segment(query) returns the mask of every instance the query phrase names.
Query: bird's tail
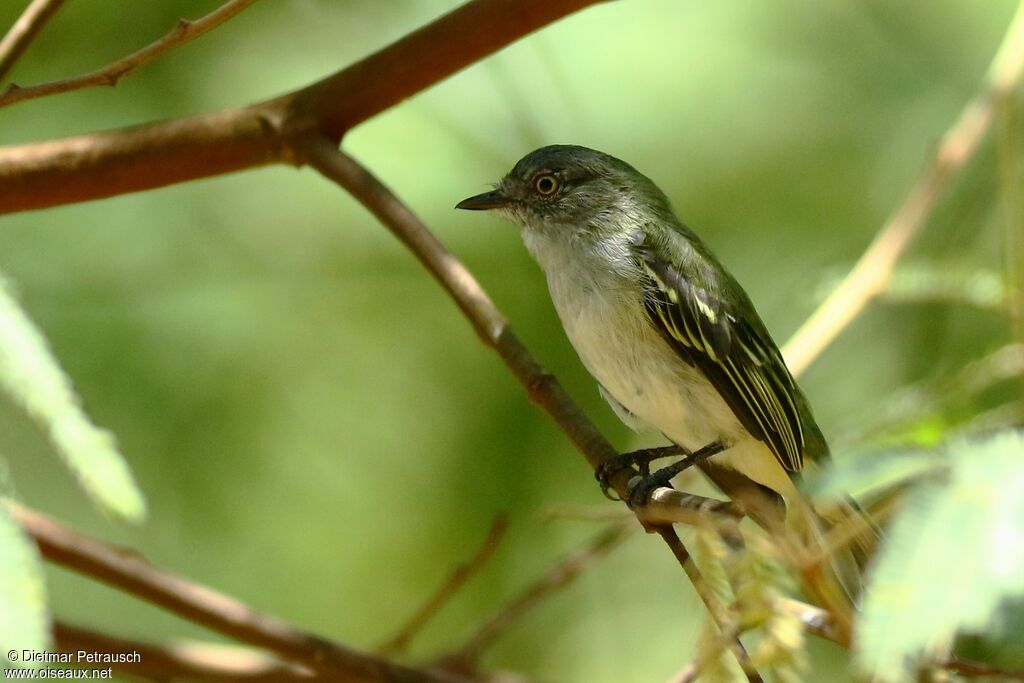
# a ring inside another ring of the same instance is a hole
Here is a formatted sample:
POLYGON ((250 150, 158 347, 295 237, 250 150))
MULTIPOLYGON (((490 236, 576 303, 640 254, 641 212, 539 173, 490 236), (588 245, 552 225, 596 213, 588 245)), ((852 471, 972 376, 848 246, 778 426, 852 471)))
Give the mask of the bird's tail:
POLYGON ((857 608, 864 591, 865 570, 877 547, 881 532, 864 510, 851 497, 834 503, 814 507, 805 499, 791 502, 789 518, 789 526, 808 553, 804 566, 804 578, 814 589, 825 606, 836 612, 850 614, 857 608))

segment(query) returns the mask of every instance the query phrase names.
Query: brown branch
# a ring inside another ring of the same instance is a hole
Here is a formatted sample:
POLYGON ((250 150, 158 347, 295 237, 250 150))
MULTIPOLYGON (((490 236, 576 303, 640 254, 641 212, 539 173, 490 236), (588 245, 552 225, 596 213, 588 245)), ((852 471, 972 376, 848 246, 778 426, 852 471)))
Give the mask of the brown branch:
POLYGON ((65 0, 33 0, 15 22, 0 42, 0 81, 4 78, 27 48, 46 24, 61 7, 65 0))
POLYGON ((673 527, 664 525, 657 530, 671 550, 707 609, 717 627, 724 642, 728 643, 729 648, 750 683, 764 683, 762 678, 752 663, 748 653, 739 638, 739 632, 727 613, 725 607, 720 603, 710 587, 704 580, 702 574, 673 527))
MULTIPOLYGON (((548 413, 594 469, 618 453, 574 402, 554 376, 545 372, 533 356, 511 330, 507 320, 468 270, 390 189, 353 159, 338 149, 331 138, 313 136, 300 142, 300 148, 295 153, 326 177, 341 186, 353 196, 408 248, 447 292, 469 321, 484 344, 495 350, 527 392, 530 399, 548 413)), ((622 470, 613 475, 610 485, 621 497, 626 498, 631 470, 622 470)))
POLYGON ((98 69, 76 77, 22 87, 12 82, 0 96, 0 108, 24 101, 97 86, 114 86, 123 78, 135 70, 172 50, 205 34, 231 18, 252 4, 256 0, 230 0, 216 10, 196 20, 179 19, 176 25, 164 36, 141 49, 98 69))
POLYGON ((378 648, 379 653, 392 655, 404 651, 409 643, 431 618, 439 612, 444 605, 452 599, 465 584, 485 566, 497 549, 508 527, 507 516, 499 515, 493 522, 483 542, 471 559, 455 568, 432 596, 395 635, 378 648))
MULTIPOLYGON (((482 342, 496 351, 516 378, 525 388, 530 399, 551 417, 595 471, 606 459, 617 455, 617 451, 573 401, 555 377, 546 372, 510 328, 507 320, 468 270, 391 190, 353 159, 339 150, 331 139, 319 135, 298 141, 299 147, 293 154, 348 191, 410 250, 447 292, 472 325, 482 342)), ((640 520, 651 523, 670 523, 682 520, 693 521, 703 509, 706 520, 711 515, 737 516, 738 510, 729 504, 692 494, 684 494, 667 489, 656 489, 647 504, 635 510, 640 520)), ((622 499, 627 498, 629 481, 636 471, 625 469, 614 474, 609 483, 622 499)), ((722 480, 724 490, 729 494, 733 486, 722 480)))
POLYGON ((952 127, 947 131, 936 151, 904 200, 882 227, 870 245, 844 279, 784 346, 783 353, 792 372, 797 375, 803 372, 820 354, 873 300, 884 292, 896 264, 912 241, 924 227, 938 200, 975 154, 991 128, 995 106, 1011 92, 1024 73, 1024 3, 1021 3, 989 69, 981 91, 969 101, 952 127))
POLYGON ((496 613, 479 626, 457 651, 442 658, 441 665, 457 671, 472 672, 484 651, 516 621, 552 593, 565 587, 578 577, 582 572, 608 553, 624 539, 629 528, 626 524, 612 523, 596 536, 581 549, 551 567, 496 613))
POLYGON ((354 126, 526 35, 599 0, 473 0, 349 67, 303 89, 245 107, 53 141, 0 148, 0 214, 48 207, 129 193, 274 163, 292 161, 285 152, 289 140, 316 128, 337 139, 354 126))
MULTIPOLYGON (((481 340, 496 351, 527 391, 530 398, 550 415, 595 470, 607 459, 616 455, 616 451, 571 399, 554 376, 544 372, 538 363, 512 332, 507 321, 469 271, 440 242, 409 208, 380 181, 353 159, 338 149, 332 140, 323 136, 313 136, 301 141, 295 153, 329 179, 337 183, 352 195, 401 241, 406 245, 446 290, 474 327, 481 340)), ((654 529, 663 536, 691 579, 700 575, 671 526, 654 529)), ((628 498, 628 487, 634 470, 621 470, 613 475, 609 482, 623 500, 628 498)), ((698 587, 698 592, 717 622, 719 614, 712 596, 698 587)), ((761 680, 748 664, 743 670, 751 672, 750 681, 761 680)), ((686 502, 708 500, 687 493, 686 502)), ((736 653, 744 665, 742 646, 737 642, 736 653)), ((712 508, 716 502, 709 501, 712 508)))
POLYGON ((72 531, 43 515, 10 501, 4 501, 11 516, 35 540, 43 557, 50 561, 91 577, 161 607, 186 619, 243 642, 267 649, 287 660, 300 663, 333 680, 360 682, 467 683, 466 679, 443 672, 406 667, 382 658, 350 648, 297 628, 278 618, 255 611, 234 598, 173 574, 154 565, 131 549, 120 548, 72 531))
POLYGON ((669 683, 694 683, 697 679, 700 673, 700 668, 697 661, 692 661, 670 679, 669 678, 669 683))
POLYGON ((316 680, 313 671, 306 667, 281 662, 259 651, 208 643, 182 643, 170 646, 165 646, 113 636, 59 621, 54 623, 54 639, 58 650, 73 654, 81 651, 130 656, 137 653, 139 662, 92 663, 73 661, 80 668, 113 669, 131 676, 160 681, 179 679, 209 681, 215 683, 267 683, 316 680))
POLYGON ((1003 681, 1024 681, 1024 671, 1014 671, 990 665, 986 663, 954 658, 940 665, 944 669, 957 673, 963 676, 978 677, 995 677, 1003 681))
POLYGON ((701 524, 728 525, 737 521, 743 517, 743 511, 734 503, 721 501, 665 487, 660 487, 652 491, 646 503, 634 511, 640 520, 649 525, 662 525, 680 523, 691 525, 701 524))
MULTIPOLYGON (((345 130, 515 39, 596 0, 475 0, 347 69, 302 90, 246 108, 140 126, 136 128, 0 150, 0 213, 36 208, 135 191, 277 161, 294 161, 289 152, 295 142, 315 129, 325 133, 314 140, 333 157, 339 156, 333 143, 345 130)), ((508 328, 505 320, 464 268, 402 207, 412 221, 413 230, 392 229, 412 248, 463 309, 484 341, 495 348, 527 389, 531 398, 550 413, 594 467, 616 452, 572 402, 554 378, 546 374, 508 328)), ((623 494, 630 474, 622 471, 613 484, 623 494)))

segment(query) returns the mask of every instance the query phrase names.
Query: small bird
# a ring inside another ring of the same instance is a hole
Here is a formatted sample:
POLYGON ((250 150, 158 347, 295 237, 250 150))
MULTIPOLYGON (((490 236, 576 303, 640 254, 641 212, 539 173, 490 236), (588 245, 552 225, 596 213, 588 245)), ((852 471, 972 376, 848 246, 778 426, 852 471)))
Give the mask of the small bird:
POLYGON ((569 340, 616 414, 630 427, 656 429, 688 454, 679 464, 657 471, 641 489, 645 494, 699 459, 708 457, 783 497, 791 506, 800 498, 794 482, 806 461, 822 461, 830 452, 808 403, 747 294, 699 236, 677 218, 667 197, 656 184, 625 162, 598 151, 580 146, 552 145, 528 153, 491 191, 462 200, 455 208, 497 211, 520 225, 526 247, 545 272, 551 296, 569 340))
POLYGON ((569 339, 615 413, 632 429, 653 428, 690 453, 718 444, 715 460, 788 499, 795 491, 791 476, 802 469, 804 461, 826 458, 829 450, 808 404, 747 294, 702 240, 676 217, 666 195, 649 179, 618 158, 581 146, 553 145, 535 150, 519 161, 494 190, 461 201, 456 209, 493 210, 520 224, 525 245, 546 274, 551 297, 569 339))

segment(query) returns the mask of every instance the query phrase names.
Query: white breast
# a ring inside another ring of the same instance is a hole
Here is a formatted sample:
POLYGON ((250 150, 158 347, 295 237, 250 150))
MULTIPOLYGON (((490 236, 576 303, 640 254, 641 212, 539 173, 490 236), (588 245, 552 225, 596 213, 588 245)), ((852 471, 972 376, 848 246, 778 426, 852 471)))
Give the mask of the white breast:
POLYGON ((571 249, 572 245, 547 239, 531 239, 526 232, 527 245, 546 273, 551 296, 569 339, 586 367, 612 398, 644 424, 661 432, 684 447, 695 449, 718 439, 733 440, 744 431, 727 405, 703 375, 680 358, 662 338, 647 318, 637 283, 627 279, 629 268, 618 269, 614 263, 600 262, 607 254, 588 257, 585 250, 571 249))
POLYGON ((615 244, 600 253, 524 231, 525 244, 545 271, 552 299, 569 339, 585 366, 611 398, 637 419, 625 422, 635 428, 637 422, 656 430, 683 447, 694 450, 718 440, 732 447, 715 460, 740 471, 755 480, 785 494, 791 487, 789 479, 766 445, 752 438, 704 375, 681 359, 648 320, 637 283, 631 279, 628 265, 614 262, 619 250, 615 244))

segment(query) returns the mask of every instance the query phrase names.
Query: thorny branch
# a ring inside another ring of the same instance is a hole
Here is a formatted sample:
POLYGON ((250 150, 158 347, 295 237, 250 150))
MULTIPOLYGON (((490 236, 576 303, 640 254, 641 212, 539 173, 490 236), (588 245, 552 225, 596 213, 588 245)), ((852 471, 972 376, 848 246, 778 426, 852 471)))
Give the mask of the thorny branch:
POLYGON ((143 48, 94 71, 76 77, 24 87, 11 83, 0 96, 0 107, 8 106, 19 102, 96 86, 113 86, 136 69, 185 43, 201 36, 228 20, 252 4, 256 0, 231 0, 219 8, 195 21, 182 19, 164 36, 143 48))

